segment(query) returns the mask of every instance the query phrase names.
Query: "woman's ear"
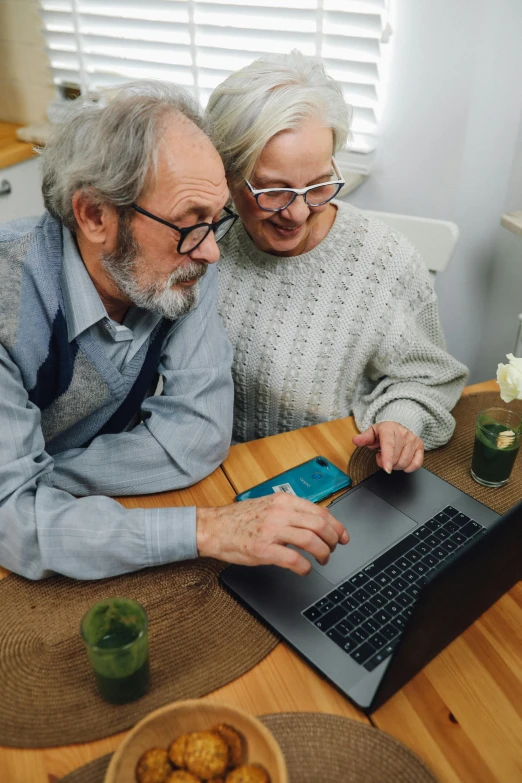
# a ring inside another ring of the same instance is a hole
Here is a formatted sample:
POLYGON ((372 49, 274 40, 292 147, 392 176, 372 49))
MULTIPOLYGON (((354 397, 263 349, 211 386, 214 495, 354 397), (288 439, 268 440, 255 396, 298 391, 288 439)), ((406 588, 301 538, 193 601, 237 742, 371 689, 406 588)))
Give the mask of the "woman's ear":
POLYGON ((233 200, 238 191, 240 184, 237 179, 232 176, 231 174, 227 174, 226 177, 231 199, 233 200))

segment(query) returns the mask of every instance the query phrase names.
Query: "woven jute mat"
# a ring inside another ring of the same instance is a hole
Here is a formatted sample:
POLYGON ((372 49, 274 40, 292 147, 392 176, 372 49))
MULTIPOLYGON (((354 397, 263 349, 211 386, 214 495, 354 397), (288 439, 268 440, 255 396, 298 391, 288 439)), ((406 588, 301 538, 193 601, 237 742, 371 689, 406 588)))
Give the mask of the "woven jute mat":
MULTIPOLYGON (((284 754, 288 770, 290 783, 436 783, 437 779, 421 760, 405 746, 386 733, 354 720, 332 715, 316 713, 284 713, 264 716, 260 718, 274 735, 284 754)), ((111 757, 109 754, 78 769, 61 779, 60 783, 102 783, 111 757)))
POLYGON ((105 580, 85 582, 58 577, 34 583, 13 574, 0 582, 0 605, 2 609, 0 632, 0 745, 32 748, 92 741, 127 729, 151 711, 172 701, 202 696, 237 678, 263 659, 277 645, 278 639, 235 601, 218 583, 218 576, 225 564, 209 559, 198 559, 105 580), (148 612, 151 673, 151 685, 147 694, 133 704, 115 706, 104 702, 99 695, 80 635, 80 621, 89 606, 102 598, 121 596, 139 601, 148 612))
MULTIPOLYGON (((522 448, 514 464, 509 483, 503 487, 495 488, 484 487, 473 480, 470 473, 477 414, 482 410, 491 407, 507 408, 522 414, 522 401, 515 401, 505 405, 497 392, 483 392, 462 397, 452 412, 456 422, 455 433, 447 445, 425 454, 424 467, 500 514, 504 514, 514 505, 522 499, 522 448)), ((349 462, 348 471, 354 485, 378 470, 374 451, 364 448, 358 448, 353 454, 349 462)))

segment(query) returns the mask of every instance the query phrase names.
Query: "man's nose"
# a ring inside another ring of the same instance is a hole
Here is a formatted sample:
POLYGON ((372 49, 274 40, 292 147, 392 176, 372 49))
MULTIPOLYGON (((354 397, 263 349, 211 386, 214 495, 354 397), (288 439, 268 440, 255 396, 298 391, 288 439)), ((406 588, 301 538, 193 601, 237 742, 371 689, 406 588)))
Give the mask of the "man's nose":
POLYGON ((220 256, 220 252, 216 242, 214 232, 210 231, 201 244, 196 248, 188 253, 189 257, 196 261, 211 264, 217 262, 220 256))
POLYGON ((298 195, 291 204, 281 211, 282 216, 287 220, 297 223, 303 223, 308 217, 310 213, 310 209, 305 200, 304 195, 298 195))

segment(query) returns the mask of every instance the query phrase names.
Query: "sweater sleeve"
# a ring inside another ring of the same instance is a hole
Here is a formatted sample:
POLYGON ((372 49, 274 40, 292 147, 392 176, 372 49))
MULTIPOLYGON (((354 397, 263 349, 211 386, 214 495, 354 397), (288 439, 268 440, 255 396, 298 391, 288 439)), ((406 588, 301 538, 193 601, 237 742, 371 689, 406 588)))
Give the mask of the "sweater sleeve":
POLYGON ((458 400, 468 375, 467 368, 447 352, 438 314, 436 295, 432 287, 428 272, 417 252, 403 239, 399 242, 398 257, 394 259, 395 281, 391 286, 386 318, 387 324, 384 334, 367 364, 353 404, 353 411, 358 428, 363 431, 373 423, 385 421, 394 421, 408 428, 422 439, 426 449, 434 449, 446 443, 453 433, 455 424, 451 411, 458 400))

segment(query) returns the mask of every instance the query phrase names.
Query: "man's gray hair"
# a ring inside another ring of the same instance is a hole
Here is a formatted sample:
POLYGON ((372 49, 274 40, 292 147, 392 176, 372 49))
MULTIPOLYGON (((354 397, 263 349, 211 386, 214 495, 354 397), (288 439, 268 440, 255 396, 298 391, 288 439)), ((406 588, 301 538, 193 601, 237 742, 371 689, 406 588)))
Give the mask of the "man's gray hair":
POLYGON ((135 81, 116 88, 86 94, 73 102, 64 119, 53 131, 41 152, 43 175, 42 190, 46 209, 73 231, 77 228, 72 205, 73 194, 79 190, 84 190, 95 203, 126 207, 138 200, 151 184, 156 170, 158 148, 166 118, 177 113, 188 119, 209 136, 209 120, 203 114, 200 106, 184 89, 172 83, 157 81, 135 81))
POLYGON ((296 50, 288 54, 274 54, 261 57, 228 77, 213 91, 206 110, 212 121, 215 144, 222 158, 227 174, 233 182, 250 178, 258 159, 269 140, 279 132, 296 128, 306 119, 318 119, 333 131, 334 152, 343 147, 349 135, 351 110, 345 101, 340 84, 326 74, 323 63, 319 58, 305 56, 296 50))

